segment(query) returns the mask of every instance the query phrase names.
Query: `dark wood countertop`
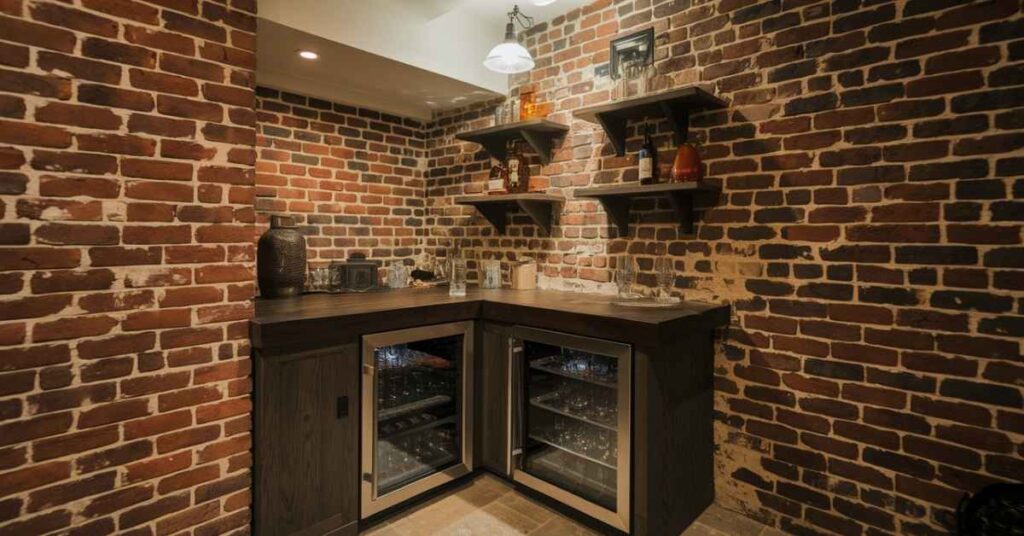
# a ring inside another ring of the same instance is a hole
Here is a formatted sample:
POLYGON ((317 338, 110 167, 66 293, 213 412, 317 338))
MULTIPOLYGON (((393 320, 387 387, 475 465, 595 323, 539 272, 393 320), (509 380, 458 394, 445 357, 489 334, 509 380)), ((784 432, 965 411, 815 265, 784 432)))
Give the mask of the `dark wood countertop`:
POLYGON ((328 344, 363 334, 450 321, 480 319, 530 326, 635 343, 654 342, 684 329, 711 329, 728 324, 730 306, 687 302, 664 308, 634 308, 614 304, 615 296, 546 290, 468 289, 466 297, 450 297, 447 288, 411 289, 383 290, 357 294, 313 294, 290 299, 256 300, 255 316, 251 322, 253 346, 259 350, 288 345, 328 344))

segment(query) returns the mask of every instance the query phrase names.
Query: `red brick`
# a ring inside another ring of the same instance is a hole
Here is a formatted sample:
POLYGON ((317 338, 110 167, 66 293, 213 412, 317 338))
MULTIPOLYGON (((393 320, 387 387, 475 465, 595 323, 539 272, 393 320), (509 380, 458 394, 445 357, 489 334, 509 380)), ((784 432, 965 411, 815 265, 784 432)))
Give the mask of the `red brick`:
MULTIPOLYGON (((220 436, 220 430, 218 425, 208 425, 207 426, 195 427, 180 431, 168 433, 157 438, 157 448, 159 453, 163 454, 184 448, 210 442, 216 439, 220 436)), ((200 464, 206 461, 200 458, 200 464)))
MULTIPOLYGON (((6 40, 51 50, 69 53, 74 50, 77 39, 71 31, 51 26, 31 22, 27 20, 7 17, 0 17, 0 34, 4 35, 6 40)), ((41 6, 45 9, 51 6, 41 6)))
POLYGON ((59 127, 0 120, 0 142, 24 145, 59 148, 67 148, 71 146, 72 137, 70 133, 59 127))
POLYGON ((192 418, 190 412, 186 410, 182 410, 169 413, 163 413, 149 417, 130 421, 124 424, 124 431, 125 439, 134 439, 156 435, 186 427, 192 423, 192 418))
POLYGON ((191 466, 192 458, 191 453, 186 451, 147 460, 127 465, 125 481, 131 483, 139 482, 156 478, 168 474, 178 472, 191 466))
POLYGON ((88 517, 93 518, 109 514, 148 500, 153 497, 153 490, 152 486, 136 486, 128 488, 120 489, 104 495, 93 498, 82 512, 88 517))
POLYGON ((41 416, 31 419, 10 423, 0 424, 0 446, 11 445, 35 439, 53 436, 63 433, 70 429, 73 419, 69 412, 41 416))
POLYGON ((0 488, 2 496, 6 496, 42 486, 68 478, 71 474, 71 467, 68 461, 56 461, 37 465, 5 473, 0 476, 0 488))
POLYGON ((53 340, 64 340, 85 337, 92 337, 109 333, 118 324, 117 320, 110 317, 97 316, 99 317, 79 317, 65 318, 47 322, 42 322, 35 325, 32 330, 32 339, 36 342, 43 342, 53 340))
POLYGON ((155 25, 158 21, 158 9, 133 0, 84 0, 83 5, 90 9, 119 17, 133 20, 151 25, 155 25))
POLYGON ((82 412, 78 420, 78 427, 92 427, 126 420, 143 416, 150 414, 147 400, 137 399, 139 400, 129 400, 107 404, 89 409, 82 412))

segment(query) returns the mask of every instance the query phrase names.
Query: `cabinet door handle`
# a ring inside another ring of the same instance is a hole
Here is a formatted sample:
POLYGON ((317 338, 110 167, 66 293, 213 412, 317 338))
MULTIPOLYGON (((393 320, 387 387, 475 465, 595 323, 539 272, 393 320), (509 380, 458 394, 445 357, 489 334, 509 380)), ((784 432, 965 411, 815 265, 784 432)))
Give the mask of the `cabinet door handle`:
POLYGON ((375 374, 375 370, 374 366, 368 364, 364 364, 363 367, 363 374, 371 377, 375 374))
POLYGON ((349 396, 339 396, 337 399, 336 413, 339 420, 347 418, 349 415, 349 396))

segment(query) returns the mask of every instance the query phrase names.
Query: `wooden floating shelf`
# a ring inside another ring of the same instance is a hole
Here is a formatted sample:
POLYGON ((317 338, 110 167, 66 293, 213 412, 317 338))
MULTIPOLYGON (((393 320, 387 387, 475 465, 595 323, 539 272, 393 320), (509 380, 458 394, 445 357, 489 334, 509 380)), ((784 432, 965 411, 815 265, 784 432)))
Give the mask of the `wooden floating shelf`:
POLYGON ((550 163, 555 139, 562 136, 569 131, 569 126, 542 119, 529 120, 506 124, 460 133, 455 136, 457 139, 480 144, 492 157, 500 161, 504 161, 507 155, 507 142, 515 140, 522 140, 527 142, 540 158, 542 164, 546 165, 550 163))
POLYGON ((649 185, 629 184, 594 187, 575 190, 576 198, 594 198, 600 201, 610 219, 618 229, 620 235, 625 236, 628 232, 630 203, 633 198, 642 197, 667 197, 685 233, 692 234, 694 230, 693 196, 698 193, 718 191, 715 187, 693 182, 665 183, 649 185))
POLYGON ((507 225, 509 212, 520 210, 528 215, 533 221, 537 225, 550 235, 553 222, 554 206, 564 202, 564 197, 540 193, 521 193, 517 194, 487 195, 466 196, 458 197, 454 200, 456 204, 473 206, 496 228, 499 233, 504 234, 507 225))
POLYGON ((667 118, 680 143, 685 142, 688 136, 689 116, 691 110, 725 108, 728 103, 724 100, 695 86, 691 86, 636 98, 578 109, 572 114, 577 118, 601 125, 607 134, 618 156, 624 156, 628 122, 648 118, 667 118))

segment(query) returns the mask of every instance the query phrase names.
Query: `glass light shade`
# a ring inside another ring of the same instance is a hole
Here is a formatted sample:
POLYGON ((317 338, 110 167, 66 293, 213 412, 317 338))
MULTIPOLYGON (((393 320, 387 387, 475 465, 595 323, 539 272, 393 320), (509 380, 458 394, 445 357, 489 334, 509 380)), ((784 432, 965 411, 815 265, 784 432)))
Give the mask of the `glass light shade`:
POLYGON ((528 50, 520 44, 514 40, 509 40, 496 45, 490 52, 484 61, 484 65, 489 69, 496 72, 507 74, 513 74, 525 72, 533 69, 535 63, 528 50))

